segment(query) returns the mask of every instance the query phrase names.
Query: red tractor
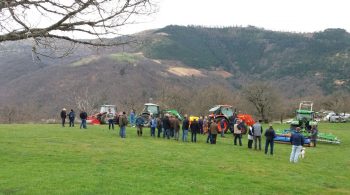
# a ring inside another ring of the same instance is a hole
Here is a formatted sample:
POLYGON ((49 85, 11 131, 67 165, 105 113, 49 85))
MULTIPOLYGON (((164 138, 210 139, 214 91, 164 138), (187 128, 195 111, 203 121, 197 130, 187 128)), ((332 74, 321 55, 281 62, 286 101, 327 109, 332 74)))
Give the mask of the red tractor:
POLYGON ((216 106, 210 109, 209 112, 210 112, 209 116, 209 120, 213 118, 218 125, 218 128, 219 132, 225 131, 224 132, 226 133, 229 129, 230 117, 231 119, 234 113, 231 105, 217 105, 216 106), (223 119, 223 121, 224 127, 222 128, 220 124, 223 119))
POLYGON ((101 124, 105 124, 109 122, 106 119, 106 115, 110 109, 114 116, 117 112, 117 109, 115 105, 102 105, 100 108, 100 112, 97 113, 93 115, 89 116, 88 115, 87 122, 89 124, 97 125, 101 124))
MULTIPOLYGON (((210 113, 209 118, 210 119, 214 119, 214 121, 218 124, 218 128, 219 132, 220 132, 224 131, 225 133, 229 130, 229 126, 230 122, 234 122, 230 120, 241 119, 246 125, 251 126, 255 123, 255 122, 251 116, 247 114, 239 114, 233 117, 234 113, 232 106, 228 105, 217 105, 209 110, 210 113), (221 126, 221 121, 223 121, 223 129, 221 126)), ((246 132, 247 131, 242 132, 245 134, 246 132)))

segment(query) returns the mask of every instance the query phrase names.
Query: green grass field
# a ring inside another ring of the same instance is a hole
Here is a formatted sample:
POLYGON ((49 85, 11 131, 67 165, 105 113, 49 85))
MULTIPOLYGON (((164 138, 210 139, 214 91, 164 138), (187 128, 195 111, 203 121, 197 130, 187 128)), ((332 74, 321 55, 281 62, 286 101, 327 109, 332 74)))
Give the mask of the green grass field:
MULTIPOLYGON (((58 125, 0 125, 0 194, 350 194, 350 123, 346 124, 320 124, 320 132, 331 132, 337 135, 342 141, 341 145, 320 144, 315 148, 306 148, 306 157, 297 164, 289 164, 290 145, 275 144, 275 156, 266 155, 261 151, 248 150, 246 136, 243 140, 243 147, 233 146, 233 139, 231 133, 224 138, 219 137, 217 145, 205 144, 206 136, 199 135, 199 141, 195 144, 155 138, 151 138, 147 128, 143 137, 137 137, 135 128, 127 128, 127 138, 123 140, 118 137, 118 131, 108 131, 106 126, 89 126, 87 130, 81 130, 77 127, 73 128, 63 128, 58 125)), ((283 128, 287 126, 276 125, 275 128, 283 128)))

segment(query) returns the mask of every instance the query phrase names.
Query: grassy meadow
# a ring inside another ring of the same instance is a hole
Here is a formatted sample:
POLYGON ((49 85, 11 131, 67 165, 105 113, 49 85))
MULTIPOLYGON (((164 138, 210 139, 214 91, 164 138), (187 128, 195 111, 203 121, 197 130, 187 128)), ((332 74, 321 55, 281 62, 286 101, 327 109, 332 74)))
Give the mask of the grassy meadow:
MULTIPOLYGON (((57 125, 26 124, 6 125, 0 125, 0 194, 350 194, 350 123, 344 124, 320 124, 320 132, 330 132, 336 134, 342 141, 341 145, 323 144, 318 144, 316 148, 307 148, 305 159, 300 160, 298 164, 289 164, 289 157, 292 146, 283 144, 275 144, 275 156, 266 155, 261 151, 248 150, 247 145, 247 135, 243 139, 243 147, 234 146, 232 135, 228 134, 225 138, 218 137, 217 145, 205 144, 206 136, 198 135, 198 143, 186 143, 163 139, 150 137, 149 128, 145 128, 143 137, 137 137, 135 128, 127 127, 127 139, 121 139, 118 135, 119 128, 114 131, 109 131, 107 126, 88 126, 88 130, 82 130, 78 128, 61 127, 57 125)), ((286 125, 275 125, 275 130, 287 127, 286 125)))

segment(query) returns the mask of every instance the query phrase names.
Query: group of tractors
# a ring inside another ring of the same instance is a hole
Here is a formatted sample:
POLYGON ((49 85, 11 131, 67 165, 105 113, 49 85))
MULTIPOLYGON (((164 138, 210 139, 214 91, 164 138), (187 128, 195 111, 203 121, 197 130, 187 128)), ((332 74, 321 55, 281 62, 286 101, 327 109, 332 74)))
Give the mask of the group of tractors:
MULTIPOLYGON (((302 130, 302 132, 306 138, 306 144, 310 143, 309 139, 310 135, 310 131, 312 126, 317 126, 318 124, 315 118, 315 113, 313 110, 313 103, 309 101, 302 101, 299 105, 299 109, 296 110, 296 116, 291 122, 291 128, 284 130, 276 130, 277 138, 276 136, 275 140, 282 143, 289 143, 290 135, 295 131, 296 127, 300 127, 302 130)), ((211 120, 217 123, 219 132, 228 132, 230 124, 232 124, 237 118, 243 121, 247 126, 252 126, 255 122, 251 116, 247 114, 236 114, 231 105, 217 105, 209 110, 208 120, 211 120)), ((149 122, 152 116, 157 117, 162 117, 166 114, 176 116, 179 120, 183 120, 183 116, 175 109, 171 109, 161 110, 159 105, 151 103, 146 103, 140 115, 144 120, 144 126, 149 126, 149 122)), ((103 124, 107 123, 106 115, 109 110, 117 117, 117 109, 115 105, 102 105, 100 108, 100 112, 95 114, 88 117, 88 123, 93 124, 103 124)), ((335 143, 337 144, 341 142, 337 138, 337 137, 331 134, 323 133, 318 133, 318 140, 322 142, 335 143)), ((190 122, 195 119, 199 120, 197 119, 200 117, 193 116, 189 116, 190 122)))
MULTIPOLYGON (((208 119, 215 121, 218 125, 219 132, 223 131, 226 133, 229 129, 229 124, 231 124, 236 117, 242 119, 246 124, 250 125, 254 124, 254 121, 250 115, 240 114, 236 115, 236 114, 231 105, 217 105, 210 109, 209 112, 208 119)), ((144 120, 144 126, 149 126, 149 122, 152 116, 157 117, 162 117, 166 114, 173 115, 171 116, 176 116, 179 120, 183 120, 183 116, 175 109, 169 109, 161 110, 159 105, 152 103, 146 103, 140 115, 144 120)), ((100 108, 100 112, 97 113, 88 117, 87 122, 91 124, 104 124, 108 123, 106 116, 109 110, 116 116, 118 115, 116 105, 102 105, 100 108)), ((193 119, 197 119, 200 117, 194 116, 189 116, 190 123, 193 119)))
MULTIPOLYGON (((254 124, 255 122, 250 115, 246 114, 239 114, 237 115, 235 111, 231 105, 217 105, 210 109, 209 110, 208 120, 211 120, 217 123, 219 132, 220 134, 223 130, 225 134, 226 133, 230 130, 229 125, 235 122, 237 117, 238 118, 240 119, 250 126, 254 124)), ((156 117, 161 116, 161 117, 165 115, 165 114, 169 114, 175 116, 180 120, 183 120, 183 116, 177 111, 174 109, 169 109, 160 111, 159 106, 160 105, 150 103, 146 103, 142 112, 141 115, 144 119, 145 123, 146 126, 147 124, 148 126, 151 115, 152 115, 156 117)), ((194 119, 198 120, 200 118, 197 116, 189 116, 190 124, 194 119)), ((246 132, 245 130, 244 133, 246 132)))

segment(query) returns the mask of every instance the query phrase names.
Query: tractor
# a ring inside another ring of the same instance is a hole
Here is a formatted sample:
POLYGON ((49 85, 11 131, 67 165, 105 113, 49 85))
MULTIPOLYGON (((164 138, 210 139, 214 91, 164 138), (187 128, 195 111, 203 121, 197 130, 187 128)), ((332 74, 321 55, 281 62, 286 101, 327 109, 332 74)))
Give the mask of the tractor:
MULTIPOLYGON (((234 110, 233 110, 231 105, 217 105, 215 106, 209 110, 210 114, 209 115, 209 120, 213 119, 217 123, 219 132, 225 131, 223 132, 227 133, 228 132, 230 123, 234 123, 237 118, 245 123, 245 125, 252 126, 255 122, 251 115, 247 114, 240 114, 236 115, 234 110), (223 122, 224 124, 224 128, 221 127, 221 121, 224 120, 223 122)), ((244 129, 241 133, 245 134, 247 129, 244 129)))
POLYGON ((179 113, 178 111, 174 109, 170 109, 164 110, 161 111, 159 105, 151 103, 146 103, 145 105, 144 103, 144 108, 140 115, 144 118, 144 126, 149 126, 149 122, 151 118, 151 115, 155 117, 162 117, 167 113, 174 116, 178 117, 179 120, 183 120, 183 117, 179 113))
POLYGON ((315 119, 315 113, 313 110, 313 102, 309 101, 301 101, 299 105, 299 109, 297 110, 296 111, 296 117, 291 122, 291 128, 294 129, 297 127, 302 127, 300 128, 307 130, 305 131, 309 131, 313 125, 317 125, 317 121, 315 119))
MULTIPOLYGON (((296 128, 299 127, 302 129, 301 132, 304 135, 305 139, 304 145, 312 146, 310 140, 310 133, 311 127, 315 125, 315 126, 319 125, 315 119, 315 113, 313 110, 313 102, 309 101, 302 101, 299 105, 299 109, 296 110, 296 118, 291 121, 291 125, 290 129, 280 130, 276 130, 276 136, 274 140, 279 143, 285 143, 289 144, 290 142, 290 138, 292 133, 294 133, 296 128)), ((324 133, 318 132, 318 136, 317 140, 320 142, 336 144, 340 144, 340 140, 334 135, 330 133, 324 133)))
POLYGON ((213 118, 218 125, 218 129, 220 133, 221 132, 224 131, 225 133, 228 131, 229 127, 230 119, 233 116, 234 112, 231 105, 217 105, 215 106, 209 110, 210 114, 209 115, 209 120, 213 118), (224 118, 224 128, 221 127, 220 123, 224 118))
POLYGON ((100 110, 101 111, 93 115, 87 117, 87 123, 92 124, 105 124, 109 122, 106 119, 106 115, 108 112, 110 108, 112 110, 110 111, 114 114, 112 115, 116 115, 117 109, 115 105, 101 105, 100 110))

